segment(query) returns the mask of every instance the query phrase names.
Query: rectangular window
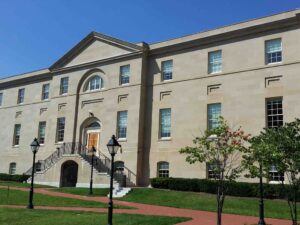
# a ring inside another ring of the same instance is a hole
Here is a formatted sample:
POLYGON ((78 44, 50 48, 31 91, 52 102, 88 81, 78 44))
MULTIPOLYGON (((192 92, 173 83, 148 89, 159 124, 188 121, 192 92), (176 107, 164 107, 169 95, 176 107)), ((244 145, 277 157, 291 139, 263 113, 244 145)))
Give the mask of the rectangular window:
POLYGON ((38 139, 40 144, 44 144, 45 142, 45 138, 46 126, 46 122, 44 121, 40 122, 39 121, 38 135, 38 139))
POLYGON ((121 66, 120 69, 120 82, 121 86, 123 84, 128 84, 130 80, 130 65, 124 65, 126 66, 121 66))
POLYGON ((219 121, 221 114, 221 103, 217 103, 213 104, 209 104, 207 109, 208 113, 208 127, 209 131, 211 129, 217 128, 219 125, 219 121))
POLYGON ((158 165, 158 177, 169 177, 169 163, 167 162, 159 162, 158 165))
POLYGON ((212 52, 210 52, 208 54, 208 70, 209 74, 212 74, 222 72, 222 51, 220 50, 212 52))
POLYGON ((19 89, 18 92, 18 96, 17 103, 20 104, 24 102, 25 93, 25 89, 23 88, 21 89, 19 89))
POLYGON ((14 146, 18 146, 20 142, 20 138, 21 124, 15 124, 14 131, 14 135, 13 144, 14 146))
POLYGON ((0 106, 2 106, 3 102, 3 93, 0 93, 0 106))
POLYGON ((282 44, 281 39, 276 39, 272 40, 266 41, 265 45, 266 57, 266 64, 268 64, 280 62, 282 61, 282 44))
POLYGON ((9 168, 9 174, 12 175, 16 174, 16 164, 17 163, 14 162, 10 163, 9 168))
POLYGON ((284 181, 284 173, 277 172, 279 171, 277 170, 276 166, 272 166, 269 172, 269 176, 270 180, 268 181, 273 181, 277 182, 284 181))
POLYGON ((169 60, 167 61, 163 61, 162 64, 162 79, 163 81, 167 80, 171 80, 172 78, 173 64, 173 60, 169 60))
POLYGON ((171 109, 169 108, 165 108, 167 109, 160 109, 160 138, 167 138, 171 137, 171 109))
POLYGON ((207 163, 207 178, 210 179, 219 179, 220 175, 220 168, 216 167, 219 165, 216 163, 207 163))
POLYGON ((61 78, 60 89, 60 95, 67 94, 68 92, 68 88, 69 78, 67 77, 63 77, 65 78, 61 78))
POLYGON ((283 125, 283 112, 282 103, 282 99, 281 97, 279 98, 275 98, 267 99, 266 102, 266 113, 267 127, 270 128, 274 128, 279 127, 283 125))
POLYGON ((65 125, 65 118, 63 117, 59 118, 57 120, 57 127, 56 138, 56 142, 62 142, 64 141, 65 125))
POLYGON ((118 121, 117 130, 118 138, 126 138, 127 136, 127 111, 122 111, 118 112, 118 119, 117 123, 118 121))
POLYGON ((50 84, 44 84, 42 88, 42 100, 46 100, 49 99, 49 90, 50 84))

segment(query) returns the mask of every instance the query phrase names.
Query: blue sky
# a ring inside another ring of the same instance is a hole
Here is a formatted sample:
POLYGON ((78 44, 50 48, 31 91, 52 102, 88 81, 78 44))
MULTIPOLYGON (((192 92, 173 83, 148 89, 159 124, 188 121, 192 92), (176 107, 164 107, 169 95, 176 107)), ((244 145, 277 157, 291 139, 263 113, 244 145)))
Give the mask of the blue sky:
POLYGON ((298 8, 300 8, 300 0, 218 0, 212 1, 194 0, 71 0, 3 0, 0 3, 0 78, 49 67, 91 31, 96 31, 131 42, 138 42, 143 41, 152 43, 230 24, 298 8))

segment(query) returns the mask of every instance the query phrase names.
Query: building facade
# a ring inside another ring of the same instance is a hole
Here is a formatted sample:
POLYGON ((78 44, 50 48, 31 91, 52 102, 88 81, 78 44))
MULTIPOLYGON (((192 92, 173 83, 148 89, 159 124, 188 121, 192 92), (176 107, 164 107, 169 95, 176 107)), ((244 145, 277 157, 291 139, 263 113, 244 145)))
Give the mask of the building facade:
MULTIPOLYGON (((116 134, 123 151, 116 155, 116 166, 119 173, 126 176, 127 184, 138 185, 147 185, 151 177, 162 176, 204 178, 211 176, 209 166, 199 164, 191 165, 184 161, 186 156, 179 154, 179 149, 192 144, 193 138, 205 130, 217 126, 220 114, 233 126, 242 126, 245 131, 254 135, 258 134, 262 128, 279 126, 300 116, 300 89, 300 9, 271 16, 153 44, 141 43, 134 44, 94 32, 90 34, 49 68, 0 80, 0 115, 2 128, 0 132, 0 173, 22 174, 29 171, 32 163, 32 154, 29 146, 35 136, 42 143, 37 156, 37 182, 59 186, 87 186, 89 181, 91 147, 95 146, 97 150, 98 165, 95 185, 102 186, 108 185, 109 156, 106 145, 112 134, 116 134)), ((279 180, 280 176, 274 167, 273 180, 279 180)))

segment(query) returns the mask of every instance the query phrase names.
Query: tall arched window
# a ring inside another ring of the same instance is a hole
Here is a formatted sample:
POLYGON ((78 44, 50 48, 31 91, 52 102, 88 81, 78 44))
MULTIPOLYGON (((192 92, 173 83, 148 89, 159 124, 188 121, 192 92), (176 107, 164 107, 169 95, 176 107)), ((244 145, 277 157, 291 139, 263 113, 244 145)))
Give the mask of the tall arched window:
POLYGON ((169 177, 169 163, 167 162, 158 162, 157 165, 157 176, 160 177, 169 177))
POLYGON ((103 88, 103 80, 100 76, 96 75, 89 78, 89 79, 86 83, 84 90, 85 91, 89 91, 98 90, 102 88, 103 88))
POLYGON ((9 166, 9 174, 13 175, 16 174, 16 163, 15 162, 11 162, 9 166))

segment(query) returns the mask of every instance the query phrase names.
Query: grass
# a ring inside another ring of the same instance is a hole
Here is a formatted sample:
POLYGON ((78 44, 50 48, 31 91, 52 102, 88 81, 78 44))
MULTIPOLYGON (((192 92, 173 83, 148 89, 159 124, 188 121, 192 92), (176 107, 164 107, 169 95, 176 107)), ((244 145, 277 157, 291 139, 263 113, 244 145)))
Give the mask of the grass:
MULTIPOLYGON (((74 194, 85 196, 89 196, 89 188, 74 188, 70 187, 72 188, 57 188, 51 189, 51 190, 59 192, 69 193, 74 194)), ((93 188, 93 195, 91 196, 101 196, 103 197, 108 195, 109 191, 109 189, 107 188, 93 188)))
MULTIPOLYGON (((93 207, 106 208, 107 204, 97 202, 93 201, 86 201, 74 199, 55 196, 49 196, 36 193, 34 195, 34 205, 45 206, 59 206, 80 207, 93 207)), ((0 189, 0 205, 27 205, 28 201, 28 192, 20 191, 18 190, 0 189)), ((116 209, 117 208, 128 208, 130 207, 114 205, 116 209)))
MULTIPOLYGON (((1 181, 0 179, 0 186, 6 186, 21 187, 30 187, 30 183, 12 182, 14 181, 1 181)), ((37 188, 51 188, 52 186, 41 185, 35 184, 34 183, 34 187, 37 188)))
MULTIPOLYGON (((144 188, 135 188, 127 195, 119 200, 149 204, 157 205, 191 209, 209 211, 216 212, 216 196, 214 195, 203 193, 185 192, 165 190, 144 188)), ((224 207, 224 213, 225 213, 254 216, 258 216, 258 211, 259 203, 257 198, 249 198, 235 197, 227 196, 225 200, 224 207)), ((265 216, 271 218, 286 219, 290 219, 290 215, 288 205, 286 201, 282 200, 265 200, 265 216)), ((298 215, 300 217, 300 211, 298 215)))
MULTIPOLYGON (((92 225, 107 224, 107 215, 99 213, 79 212, 58 211, 42 210, 12 209, 4 208, 0 208, 0 225, 22 225, 26 224, 35 225, 76 225, 92 225)), ((171 225, 175 224, 189 220, 188 218, 166 217, 148 216, 135 215, 119 214, 114 214, 113 221, 115 225, 141 225, 139 224, 148 225, 171 225)))

